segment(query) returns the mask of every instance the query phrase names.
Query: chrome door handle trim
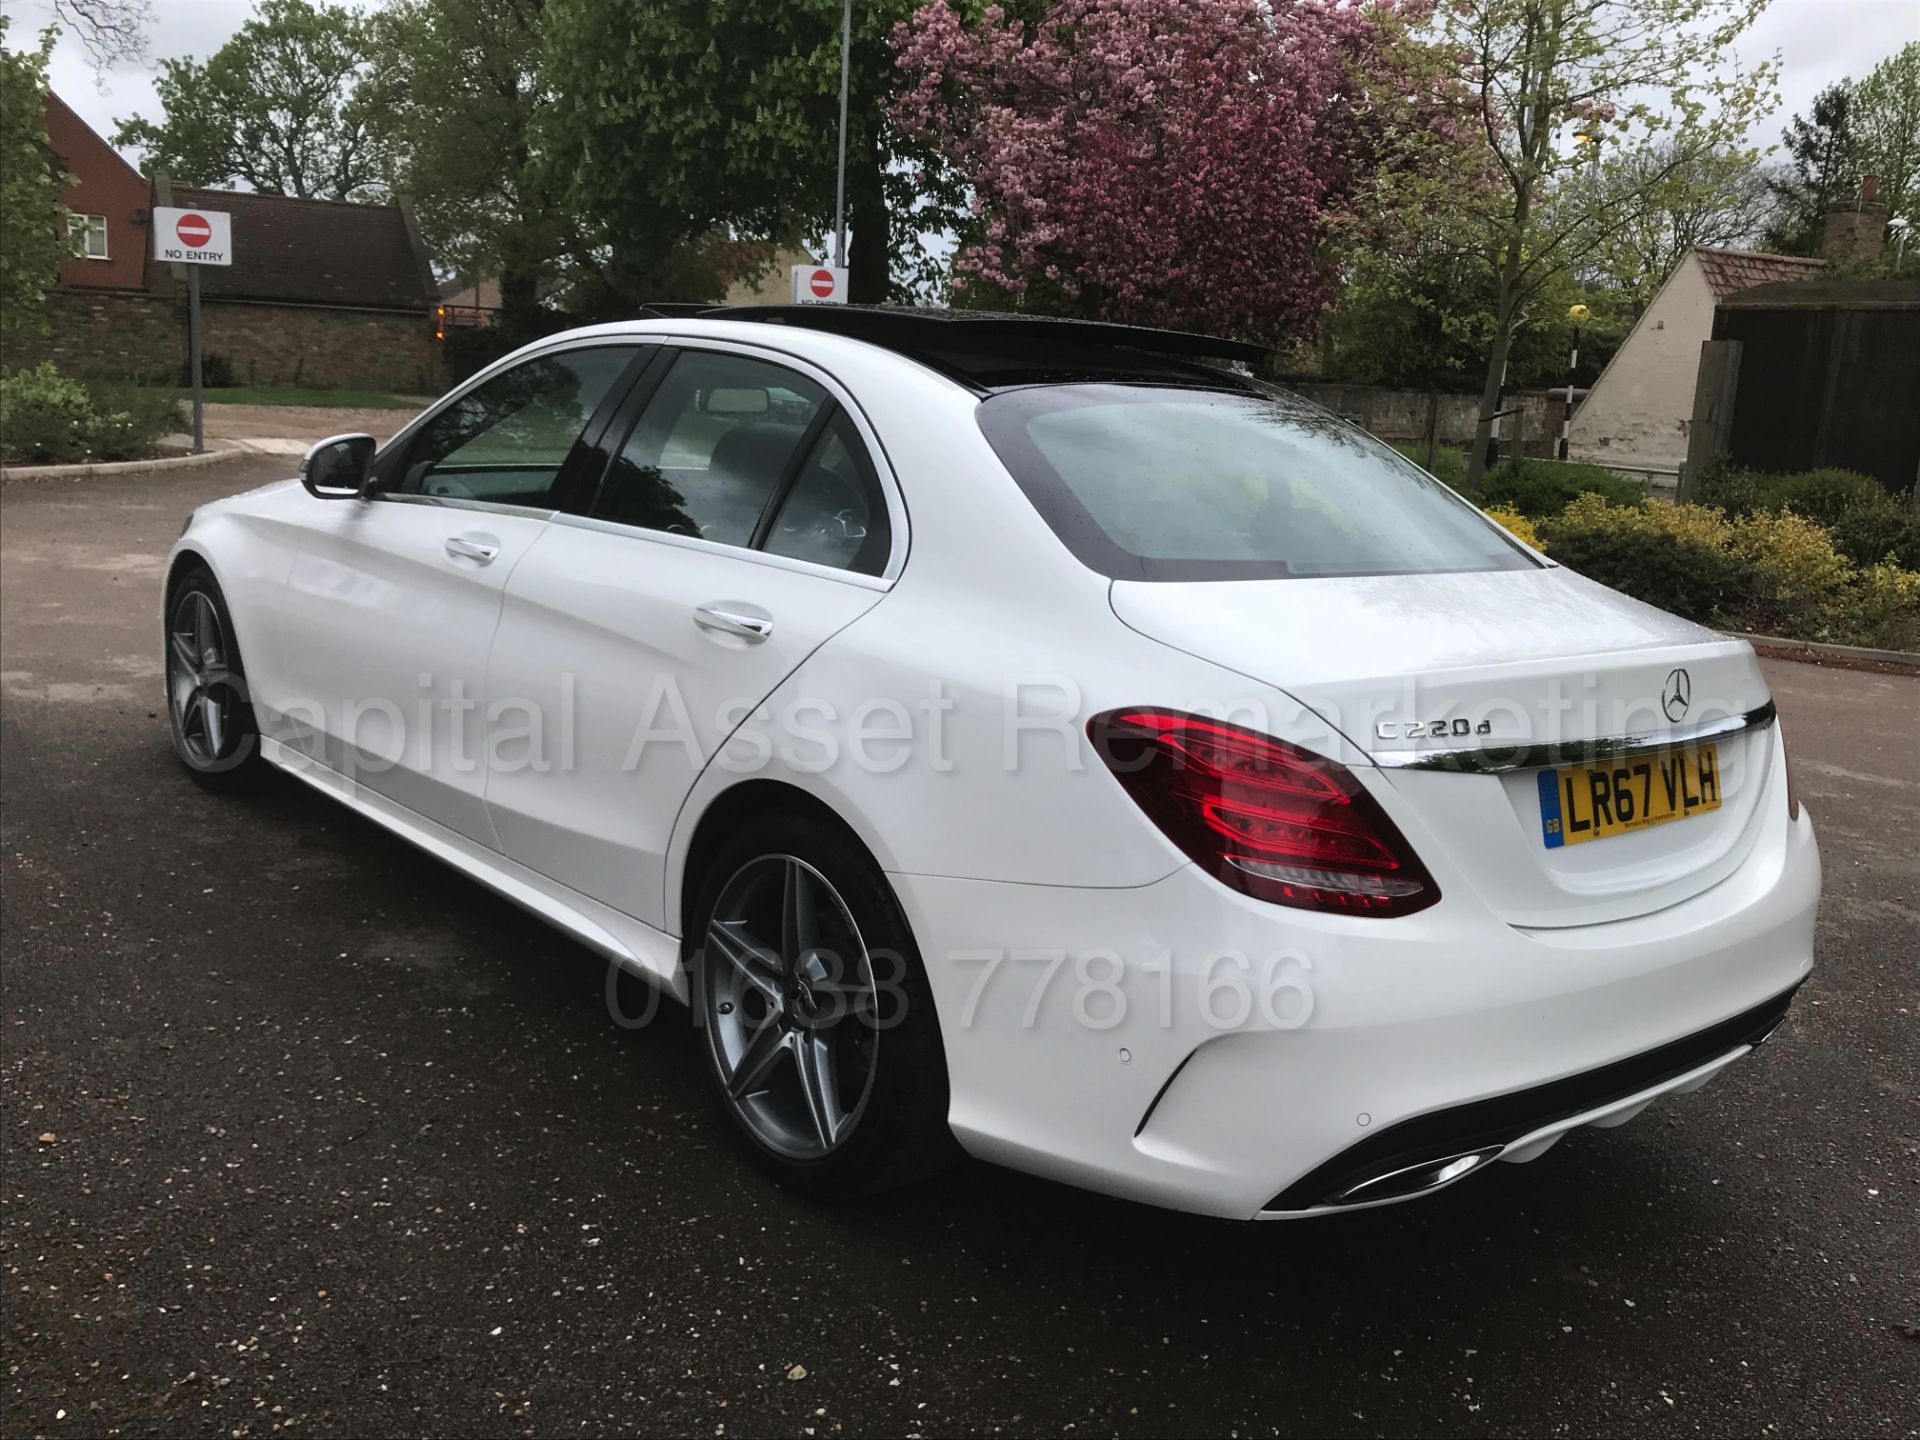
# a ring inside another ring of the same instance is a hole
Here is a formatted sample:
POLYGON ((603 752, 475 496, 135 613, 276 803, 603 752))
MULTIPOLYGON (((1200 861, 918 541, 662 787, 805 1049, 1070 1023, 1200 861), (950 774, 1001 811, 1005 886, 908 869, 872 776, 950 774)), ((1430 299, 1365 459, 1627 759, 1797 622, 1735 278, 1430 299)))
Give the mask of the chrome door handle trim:
POLYGON ((693 615, 695 623, 702 628, 740 638, 753 644, 768 639, 773 631, 773 621, 770 616, 732 609, 717 605, 702 605, 695 608, 693 615))
POLYGON ((483 565, 489 563, 499 555, 500 546, 456 536, 445 540, 445 550, 450 556, 472 560, 483 565))

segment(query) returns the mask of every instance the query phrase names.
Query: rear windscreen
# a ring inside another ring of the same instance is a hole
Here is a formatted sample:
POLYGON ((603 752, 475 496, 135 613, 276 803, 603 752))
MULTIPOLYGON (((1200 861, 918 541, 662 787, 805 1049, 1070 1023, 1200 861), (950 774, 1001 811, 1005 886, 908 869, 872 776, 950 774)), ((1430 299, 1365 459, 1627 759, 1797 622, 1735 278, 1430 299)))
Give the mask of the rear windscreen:
POLYGON ((1117 579, 1184 580, 1410 574, 1535 568, 1537 562, 1501 530, 1415 465, 1345 421, 1289 396, 1126 384, 1034 386, 989 397, 979 408, 980 426, 1002 461, 1062 541, 1089 567, 1117 579))

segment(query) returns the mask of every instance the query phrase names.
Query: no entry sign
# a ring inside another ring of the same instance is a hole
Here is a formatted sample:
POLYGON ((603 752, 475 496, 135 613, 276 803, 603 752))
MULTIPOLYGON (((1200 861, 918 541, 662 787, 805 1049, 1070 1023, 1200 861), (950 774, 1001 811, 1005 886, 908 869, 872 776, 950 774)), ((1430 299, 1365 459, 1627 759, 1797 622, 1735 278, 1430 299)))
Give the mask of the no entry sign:
POLYGON ((232 265, 231 218, 227 212, 165 207, 153 209, 154 258, 165 262, 204 265, 227 266, 232 265))
POLYGON ((791 267, 792 302, 798 304, 846 304, 847 273, 845 269, 821 265, 806 264, 791 267))

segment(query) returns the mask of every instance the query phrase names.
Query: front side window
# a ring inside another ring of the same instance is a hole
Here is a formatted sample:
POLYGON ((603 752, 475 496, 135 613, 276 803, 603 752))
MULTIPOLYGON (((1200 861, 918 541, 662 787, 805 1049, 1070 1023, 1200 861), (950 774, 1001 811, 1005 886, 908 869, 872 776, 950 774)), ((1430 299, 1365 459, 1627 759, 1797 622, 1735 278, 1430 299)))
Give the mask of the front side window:
POLYGON ((76 258, 109 259, 106 217, 99 215, 87 215, 75 213, 68 216, 68 236, 71 252, 76 258))
POLYGON ((543 508, 551 504, 554 485, 581 432, 635 355, 630 346, 572 349, 527 360, 461 395, 427 421, 409 443, 395 492, 543 508))
POLYGON ((1290 396, 1141 385, 1080 383, 1009 391, 983 401, 978 421, 997 454, 1064 544, 1089 567, 1118 580, 1201 580, 1430 573, 1534 568, 1536 562, 1470 506, 1410 462, 1356 427, 1290 396))
POLYGON ((603 479, 589 511, 596 518, 743 547, 751 544, 762 516, 829 398, 820 386, 786 367, 728 353, 689 351, 680 355, 645 407, 625 445, 603 479))

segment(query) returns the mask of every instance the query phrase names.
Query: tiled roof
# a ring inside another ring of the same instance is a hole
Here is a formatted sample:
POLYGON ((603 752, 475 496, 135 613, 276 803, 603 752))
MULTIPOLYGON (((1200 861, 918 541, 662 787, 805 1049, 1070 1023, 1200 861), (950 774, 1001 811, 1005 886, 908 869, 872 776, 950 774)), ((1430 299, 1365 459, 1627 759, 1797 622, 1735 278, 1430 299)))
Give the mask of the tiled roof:
POLYGON ((366 205, 222 190, 173 187, 172 204, 231 213, 235 265, 205 268, 201 276, 208 297, 394 309, 427 310, 431 285, 401 209, 393 205, 366 205))
POLYGON ((1716 302, 1752 286, 1774 282, 1811 279, 1824 264, 1823 260, 1751 251, 1699 247, 1694 250, 1716 302))

